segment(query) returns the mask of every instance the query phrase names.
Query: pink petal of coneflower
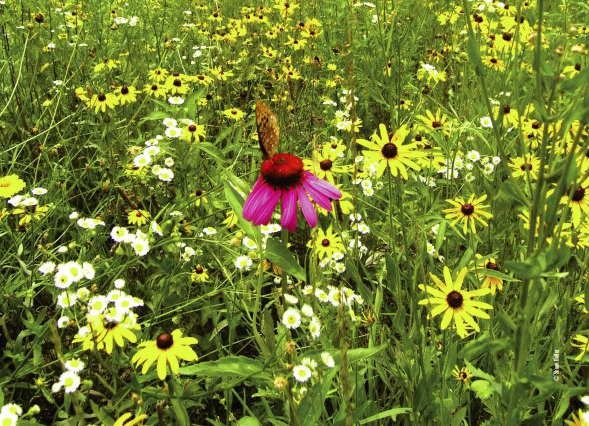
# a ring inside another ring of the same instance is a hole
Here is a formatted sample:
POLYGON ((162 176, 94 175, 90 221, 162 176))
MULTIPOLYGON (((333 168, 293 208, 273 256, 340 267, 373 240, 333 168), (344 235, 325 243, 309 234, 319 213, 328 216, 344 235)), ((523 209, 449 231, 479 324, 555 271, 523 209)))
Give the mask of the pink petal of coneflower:
POLYGON ((297 184, 296 188, 302 212, 310 227, 315 227, 317 223, 317 214, 315 209, 313 205, 309 199, 306 192, 304 188, 298 185, 297 184))
POLYGON ((333 185, 326 181, 318 178, 310 172, 306 171, 304 173, 304 180, 308 180, 313 183, 314 188, 321 192, 324 195, 332 199, 340 199, 342 196, 342 192, 333 185))
POLYGON ((297 191, 293 189, 283 190, 282 201, 282 210, 281 225, 289 231, 289 232, 294 233, 297 227, 297 191))
POLYGON ((329 211, 333 210, 330 198, 319 190, 317 188, 315 182, 308 179, 303 179, 301 183, 304 187, 306 191, 311 197, 313 201, 323 208, 329 211))
POLYGON ((276 190, 266 183, 264 179, 260 176, 251 192, 244 203, 243 214, 244 219, 253 222, 254 225, 259 225, 263 223, 267 224, 271 217, 271 215, 277 204, 280 197, 281 192, 280 190, 276 190))
POLYGON ((254 217, 254 218, 252 223, 256 226, 263 224, 266 225, 270 222, 271 217, 280 199, 282 193, 282 189, 275 189, 268 185, 267 184, 267 188, 263 188, 266 194, 266 197, 259 200, 259 205, 256 211, 258 217, 254 217))

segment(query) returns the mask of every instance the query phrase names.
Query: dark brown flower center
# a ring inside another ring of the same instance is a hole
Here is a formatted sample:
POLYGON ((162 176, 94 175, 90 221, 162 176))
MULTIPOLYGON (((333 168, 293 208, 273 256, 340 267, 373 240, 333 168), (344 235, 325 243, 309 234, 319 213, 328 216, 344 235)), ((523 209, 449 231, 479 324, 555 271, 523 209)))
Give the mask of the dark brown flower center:
POLYGON ((528 164, 522 164, 520 167, 521 170, 524 171, 528 170, 532 170, 532 164, 530 163, 526 163, 528 164))
POLYGON ((389 143, 385 144, 382 149, 381 151, 384 157, 388 159, 391 159, 396 157, 398 153, 398 150, 395 144, 389 142, 389 143))
POLYGON ((491 262, 489 262, 484 266, 488 269, 497 270, 499 270, 499 267, 497 263, 491 262))
POLYGON ((201 274, 205 271, 204 270, 201 266, 197 266, 195 269, 195 271, 197 274, 201 274))
POLYGON ((464 381, 468 379, 468 377, 467 373, 463 372, 460 372, 459 374, 459 378, 464 381))
POLYGON ((503 40, 508 42, 512 40, 512 34, 508 33, 503 33, 502 36, 503 40))
POLYGON ((511 110, 509 105, 505 105, 504 104, 503 109, 504 114, 509 114, 511 110))
POLYGON ((191 132, 197 131, 195 130, 197 129, 196 125, 192 124, 188 126, 188 130, 191 132))
POLYGON ((581 201, 584 197, 585 193, 585 189, 583 187, 579 186, 574 192, 573 195, 572 200, 576 202, 577 202, 581 201))
POLYGON ((158 86, 155 84, 151 86, 151 90, 153 91, 157 91, 158 90, 158 86))
POLYGON ((321 170, 326 171, 332 170, 331 169, 333 164, 332 160, 328 159, 325 159, 320 162, 320 166, 321 170))
POLYGON ((436 121, 432 122, 432 127, 434 128, 438 128, 442 126, 442 123, 439 121, 436 121))
POLYGON ((288 188, 300 182, 303 175, 303 162, 299 157, 289 154, 276 154, 271 158, 263 162, 261 168, 262 175, 265 181, 271 186, 279 188, 288 188))
POLYGON ((452 291, 447 295, 446 300, 449 306, 454 309, 460 308, 463 304, 463 297, 461 293, 457 291, 453 290, 455 291, 452 291))
POLYGON ((540 122, 536 121, 533 123, 532 124, 532 128, 535 129, 539 129, 541 125, 540 122))
POLYGON ((321 246, 328 247, 330 244, 330 240, 326 238, 327 239, 323 239, 321 243, 323 245, 321 246))
POLYGON ((198 197, 202 196, 203 192, 203 191, 199 189, 200 190, 196 190, 195 193, 195 195, 198 197))
POLYGON ((127 86, 123 86, 121 89, 121 93, 124 95, 127 95, 129 92, 129 88, 127 86))
POLYGON ((469 203, 462 205, 461 210, 462 213, 467 216, 473 214, 475 209, 473 205, 469 203))
POLYGON ((166 333, 161 333, 156 339, 156 344, 159 349, 164 350, 165 350, 171 347, 174 343, 172 334, 166 333))
POLYGON ((574 68, 576 71, 580 71, 581 69, 581 65, 580 63, 576 63, 574 67, 574 68))
POLYGON ((173 85, 177 87, 179 87, 183 84, 182 83, 180 79, 176 79, 173 81, 173 85))
POLYGON ((106 95, 102 93, 101 92, 98 96, 98 100, 101 102, 104 102, 106 99, 106 95))

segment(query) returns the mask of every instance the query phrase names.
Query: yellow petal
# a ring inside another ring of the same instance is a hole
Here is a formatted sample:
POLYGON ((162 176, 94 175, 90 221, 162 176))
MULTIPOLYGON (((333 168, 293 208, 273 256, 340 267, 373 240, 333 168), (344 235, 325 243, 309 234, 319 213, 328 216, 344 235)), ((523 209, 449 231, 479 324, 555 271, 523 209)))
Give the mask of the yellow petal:
POLYGON ((167 363, 167 357, 165 351, 159 354, 157 365, 157 373, 160 380, 165 380, 167 373, 167 367, 166 369, 167 363))

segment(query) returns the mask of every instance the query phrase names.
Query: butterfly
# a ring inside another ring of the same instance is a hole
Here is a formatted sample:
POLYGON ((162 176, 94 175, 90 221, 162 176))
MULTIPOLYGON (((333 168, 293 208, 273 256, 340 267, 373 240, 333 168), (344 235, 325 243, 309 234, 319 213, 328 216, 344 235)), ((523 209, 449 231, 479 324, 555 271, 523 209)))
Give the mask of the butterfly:
POLYGON ((263 101, 258 100, 256 103, 256 122, 258 137, 264 160, 267 160, 273 157, 278 147, 280 136, 280 130, 277 118, 263 101))

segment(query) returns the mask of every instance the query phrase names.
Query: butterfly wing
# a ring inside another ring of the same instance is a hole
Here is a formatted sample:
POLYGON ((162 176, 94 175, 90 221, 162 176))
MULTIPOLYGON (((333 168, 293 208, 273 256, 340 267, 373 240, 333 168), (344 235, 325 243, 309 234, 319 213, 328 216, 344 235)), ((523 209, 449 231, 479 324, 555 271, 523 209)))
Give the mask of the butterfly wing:
POLYGON ((280 132, 276 116, 272 113, 263 101, 257 101, 256 106, 256 122, 258 137, 264 160, 270 159, 276 152, 279 144, 280 132))

